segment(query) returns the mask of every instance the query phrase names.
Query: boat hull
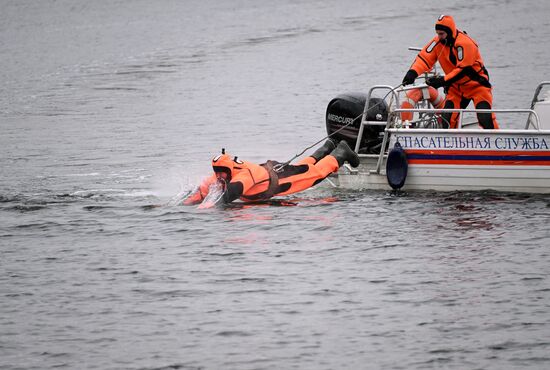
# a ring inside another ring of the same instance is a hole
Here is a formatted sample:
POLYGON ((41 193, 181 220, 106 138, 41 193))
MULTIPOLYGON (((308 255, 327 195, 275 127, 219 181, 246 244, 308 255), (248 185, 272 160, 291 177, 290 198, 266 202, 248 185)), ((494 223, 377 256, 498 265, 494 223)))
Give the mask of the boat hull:
MULTIPOLYGON (((467 191, 488 189, 507 192, 550 193, 550 131, 515 130, 435 130, 390 129, 389 149, 398 141, 407 154, 408 172, 403 190, 467 191)), ((379 155, 375 155, 361 156, 361 165, 355 170, 346 165, 339 170, 334 183, 343 188, 356 189, 378 189, 391 190, 386 178, 385 155, 378 170, 379 155)))

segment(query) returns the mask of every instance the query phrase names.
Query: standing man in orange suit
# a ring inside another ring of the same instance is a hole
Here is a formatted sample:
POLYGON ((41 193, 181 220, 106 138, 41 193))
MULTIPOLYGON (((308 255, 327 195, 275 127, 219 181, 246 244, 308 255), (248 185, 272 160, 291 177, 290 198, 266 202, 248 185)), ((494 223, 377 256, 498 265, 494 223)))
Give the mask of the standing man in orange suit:
MULTIPOLYGON (((411 85, 420 74, 430 71, 436 62, 439 62, 446 76, 435 76, 427 79, 426 84, 435 88, 444 87, 446 91, 447 96, 444 108, 451 109, 465 109, 472 99, 476 109, 492 109, 492 87, 489 81, 489 74, 484 65, 477 43, 465 32, 457 29, 453 18, 448 15, 441 15, 435 25, 436 36, 421 50, 403 80, 403 85, 411 85)), ((479 125, 485 129, 499 129, 494 113, 477 113, 479 125)), ((457 128, 458 120, 458 113, 444 113, 442 117, 445 125, 451 128, 457 128)))

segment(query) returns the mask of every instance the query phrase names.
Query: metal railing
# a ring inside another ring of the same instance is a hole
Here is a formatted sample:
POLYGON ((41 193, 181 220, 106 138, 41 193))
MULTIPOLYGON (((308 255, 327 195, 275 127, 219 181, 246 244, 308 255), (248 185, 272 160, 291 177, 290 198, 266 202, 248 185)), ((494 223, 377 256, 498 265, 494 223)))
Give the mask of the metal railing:
MULTIPOLYGON (((369 106, 370 100, 372 96, 373 91, 378 90, 387 90, 388 92, 385 98, 391 94, 394 105, 397 107, 401 106, 400 102, 399 93, 410 90, 423 89, 423 94, 426 99, 429 97, 428 89, 429 85, 423 84, 421 85, 413 85, 406 87, 402 87, 397 90, 396 88, 389 85, 376 85, 370 88, 368 91, 359 129, 358 135, 358 139, 355 146, 355 152, 359 152, 361 140, 364 132, 364 125, 381 126, 387 126, 388 122, 378 121, 367 121, 369 106)), ((390 112, 392 111, 390 105, 390 112)))
MULTIPOLYGON (((544 85, 550 85, 550 80, 540 83, 536 90, 530 109, 462 109, 412 108, 400 108, 400 98, 399 94, 409 90, 422 89, 427 90, 429 85, 413 85, 397 89, 388 85, 376 85, 370 88, 368 92, 355 147, 355 152, 359 153, 360 145, 364 132, 364 127, 369 125, 376 126, 385 126, 383 138, 375 172, 379 174, 383 160, 390 133, 389 128, 400 128, 406 126, 398 126, 401 114, 406 112, 413 113, 426 114, 435 116, 444 113, 458 113, 459 117, 457 130, 463 129, 463 121, 464 113, 483 113, 490 114, 494 113, 502 114, 523 113, 528 115, 526 130, 532 125, 535 130, 540 131, 540 120, 538 115, 534 108, 537 102, 539 102, 538 97, 544 85), (377 90, 387 90, 386 98, 391 94, 388 119, 385 123, 380 121, 367 121, 370 100, 373 92, 377 90)), ((466 125, 476 124, 474 123, 468 123, 466 125)))
MULTIPOLYGON (((535 91, 531 104, 530 109, 535 110, 536 103, 543 101, 544 100, 539 100, 539 96, 541 91, 544 86, 546 86, 550 85, 550 81, 544 81, 539 84, 535 90, 535 91)), ((527 120, 525 129, 528 129, 531 123, 530 119, 530 115, 527 120)))
POLYGON ((399 97, 394 87, 387 85, 376 85, 372 87, 368 91, 364 108, 362 115, 360 126, 355 147, 355 152, 358 153, 360 148, 360 144, 363 136, 364 128, 365 125, 387 126, 388 122, 384 123, 383 121, 367 121, 367 119, 371 96, 373 91, 378 90, 389 90, 388 94, 392 94, 392 97, 396 99, 397 105, 399 101, 399 97))
POLYGON ((422 109, 416 108, 397 108, 392 112, 399 113, 407 112, 418 113, 430 113, 434 114, 449 113, 459 113, 458 125, 457 129, 462 129, 463 113, 507 113, 525 113, 529 115, 529 122, 534 116, 534 126, 536 130, 540 130, 540 121, 538 115, 535 110, 531 109, 444 109, 446 108, 440 109, 431 108, 427 109, 423 108, 422 109))
MULTIPOLYGON (((400 119, 400 113, 406 112, 434 114, 447 113, 460 113, 458 127, 456 130, 442 129, 443 131, 450 132, 462 129, 462 121, 463 113, 501 113, 505 114, 512 113, 524 113, 529 115, 529 122, 534 117, 535 126, 537 131, 540 131, 539 118, 535 110, 529 109, 447 109, 425 108, 396 108, 389 114, 385 129, 380 151, 377 162, 376 168, 374 172, 379 174, 384 159, 386 146, 388 142, 391 128, 402 128, 414 130, 414 128, 407 128, 403 126, 397 126, 396 124, 400 119)), ((358 136, 359 141, 362 137, 358 136)))

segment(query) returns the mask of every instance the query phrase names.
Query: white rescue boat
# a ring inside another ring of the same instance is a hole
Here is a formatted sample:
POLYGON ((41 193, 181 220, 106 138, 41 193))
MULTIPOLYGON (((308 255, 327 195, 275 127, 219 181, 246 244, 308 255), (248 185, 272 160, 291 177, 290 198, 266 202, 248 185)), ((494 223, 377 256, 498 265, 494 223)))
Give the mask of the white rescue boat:
POLYGON ((550 94, 542 94, 550 85, 550 81, 540 82, 536 90, 529 109, 493 109, 489 110, 467 109, 443 109, 432 106, 435 100, 432 88, 426 85, 415 85, 405 88, 382 85, 374 86, 365 94, 343 94, 332 100, 327 109, 327 132, 334 138, 348 141, 359 155, 361 161, 359 167, 353 168, 346 164, 328 181, 336 186, 351 189, 385 189, 453 191, 490 190, 510 192, 550 193, 550 94), (476 122, 466 122, 467 116, 475 117, 475 113, 495 113, 499 121, 512 119, 510 126, 523 127, 518 129, 480 129, 476 122), (459 112, 458 129, 441 129, 441 114, 446 112, 459 112), (423 97, 411 108, 403 103, 410 95, 408 91, 422 92, 415 95, 423 97), (387 94, 382 99, 373 96, 382 92, 387 94))

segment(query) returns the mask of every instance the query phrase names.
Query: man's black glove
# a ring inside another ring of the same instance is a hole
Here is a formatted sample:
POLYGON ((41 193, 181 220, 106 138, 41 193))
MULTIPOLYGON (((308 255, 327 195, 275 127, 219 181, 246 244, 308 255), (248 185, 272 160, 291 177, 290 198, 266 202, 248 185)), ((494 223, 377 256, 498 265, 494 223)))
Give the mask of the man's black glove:
POLYGON ((412 69, 410 69, 406 74, 404 78, 403 79, 402 84, 405 85, 403 86, 412 84, 418 76, 417 72, 412 69))
POLYGON ((443 76, 434 76, 426 79, 426 84, 433 87, 437 89, 438 88, 444 86, 446 86, 446 84, 445 80, 443 76))

